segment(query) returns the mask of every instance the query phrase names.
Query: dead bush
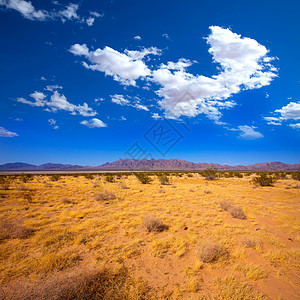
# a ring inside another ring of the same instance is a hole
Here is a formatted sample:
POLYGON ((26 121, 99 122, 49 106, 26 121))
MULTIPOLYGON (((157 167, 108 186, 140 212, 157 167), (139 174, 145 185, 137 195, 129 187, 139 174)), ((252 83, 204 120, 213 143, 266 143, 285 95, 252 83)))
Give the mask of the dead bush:
POLYGON ((155 217, 151 215, 146 215, 145 217, 144 215, 143 224, 144 226, 148 232, 161 232, 168 229, 169 227, 162 222, 161 219, 155 217))
POLYGON ((201 261, 205 263, 212 262, 218 260, 219 258, 227 253, 222 245, 218 243, 211 241, 207 241, 200 246, 198 250, 198 256, 201 261))
POLYGON ((60 201, 62 204, 73 204, 73 200, 72 202, 68 197, 65 196, 61 198, 60 201))
POLYGON ((124 183, 122 183, 121 186, 122 189, 129 189, 129 187, 124 183))
POLYGON ((213 193, 209 190, 204 190, 205 195, 206 194, 208 194, 213 193))
POLYGON ((107 201, 116 199, 116 195, 112 192, 106 190, 103 192, 101 192, 94 196, 94 199, 97 201, 107 201))
POLYGON ((28 238, 33 232, 33 230, 28 228, 24 226, 23 221, 19 220, 3 220, 0 224, 0 240, 7 239, 14 239, 16 238, 21 239, 28 238))
POLYGON ((25 185, 25 184, 21 182, 21 183, 16 184, 16 189, 20 191, 26 191, 30 189, 25 185))
POLYGON ((254 248, 258 246, 260 246, 261 243, 257 240, 253 238, 249 237, 245 237, 243 240, 243 244, 247 247, 250 248, 254 248))
POLYGON ((242 208, 241 207, 233 206, 231 207, 230 207, 228 211, 229 211, 229 212, 233 218, 244 219, 246 219, 246 216, 242 208))
POLYGON ((221 209, 224 211, 228 211, 232 206, 232 203, 228 201, 224 201, 226 200, 220 202, 221 209))

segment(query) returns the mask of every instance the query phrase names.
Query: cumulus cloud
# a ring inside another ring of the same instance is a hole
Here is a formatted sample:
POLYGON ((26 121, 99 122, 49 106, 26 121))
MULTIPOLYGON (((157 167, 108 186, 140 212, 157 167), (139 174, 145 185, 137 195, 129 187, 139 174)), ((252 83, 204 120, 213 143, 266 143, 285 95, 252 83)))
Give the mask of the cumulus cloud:
POLYGON ((153 47, 149 48, 145 48, 140 51, 133 51, 125 50, 125 53, 121 53, 107 46, 103 49, 98 49, 94 51, 89 51, 88 47, 84 44, 74 44, 70 49, 71 53, 77 56, 83 56, 92 64, 88 64, 87 62, 83 61, 83 66, 88 69, 96 71, 104 72, 105 75, 112 76, 114 80, 119 82, 124 85, 131 85, 135 86, 137 79, 145 77, 151 74, 151 72, 142 59, 146 56, 151 54, 154 55, 159 55, 160 53, 158 49, 153 47))
POLYGON ((133 38, 135 40, 142 40, 141 36, 138 35, 133 38))
POLYGON ((285 106, 280 109, 275 110, 276 113, 280 113, 282 118, 285 119, 292 119, 296 120, 300 119, 300 102, 296 103, 297 102, 290 102, 289 104, 285 106))
POLYGON ((79 114, 86 117, 89 116, 94 116, 98 113, 91 108, 90 108, 87 103, 83 103, 83 105, 75 105, 69 102, 66 97, 55 89, 52 87, 58 88, 62 87, 55 85, 50 88, 47 85, 46 90, 52 92, 49 100, 49 96, 41 92, 36 91, 29 96, 35 100, 30 101, 22 97, 17 99, 18 102, 38 107, 44 107, 46 111, 52 112, 56 112, 59 110, 67 111, 74 115, 79 114))
POLYGON ((292 124, 289 122, 294 121, 295 121, 300 119, 300 102, 290 102, 290 103, 280 109, 276 109, 272 114, 276 116, 272 116, 264 117, 264 120, 266 120, 268 125, 282 125, 283 122, 288 122, 288 124, 287 125, 293 128, 297 128, 298 124, 292 124))
POLYGON ((96 118, 93 118, 93 119, 89 121, 85 120, 79 123, 86 126, 90 128, 96 128, 107 127, 107 125, 100 120, 96 118))
POLYGON ((263 138, 263 136, 260 132, 253 130, 256 128, 253 126, 244 125, 242 126, 238 126, 238 128, 240 131, 239 137, 245 139, 256 139, 263 138))
POLYGON ((228 29, 225 29, 218 26, 210 26, 211 33, 206 39, 209 46, 209 53, 212 54, 213 62, 219 64, 220 73, 211 77, 196 75, 187 72, 186 68, 190 66, 192 62, 186 59, 181 59, 177 63, 169 62, 163 65, 158 69, 153 71, 153 81, 162 86, 156 93, 163 99, 158 102, 164 111, 167 118, 178 118, 181 116, 194 117, 199 114, 203 114, 218 123, 222 115, 221 110, 231 108, 237 104, 233 101, 227 101, 228 98, 244 89, 253 89, 268 85, 276 76, 276 69, 268 62, 274 59, 267 56, 268 51, 265 47, 254 40, 249 38, 244 38, 228 29))
POLYGON ((18 136, 18 134, 13 132, 8 131, 8 130, 3 127, 0 127, 0 137, 13 137, 18 136))

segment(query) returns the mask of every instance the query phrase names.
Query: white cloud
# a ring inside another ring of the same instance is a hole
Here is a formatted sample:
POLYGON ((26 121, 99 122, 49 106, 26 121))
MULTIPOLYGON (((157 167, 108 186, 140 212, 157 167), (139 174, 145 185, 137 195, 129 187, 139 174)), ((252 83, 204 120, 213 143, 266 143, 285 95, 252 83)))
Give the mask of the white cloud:
POLYGON ((79 8, 78 4, 76 4, 70 3, 65 9, 58 12, 57 15, 61 18, 63 22, 67 20, 73 20, 71 19, 78 20, 79 18, 79 17, 77 13, 78 8, 79 8))
POLYGON ((90 17, 86 19, 86 22, 88 26, 92 26, 94 23, 95 19, 96 18, 90 17))
POLYGON ((111 101, 116 104, 123 106, 127 105, 131 102, 129 100, 125 99, 123 95, 119 95, 115 94, 116 95, 111 95, 111 101))
MULTIPOLYGON (((263 119, 266 120, 268 125, 282 125, 283 122, 289 122, 293 120, 299 120, 300 118, 300 102, 290 102, 290 103, 280 109, 277 109, 272 113, 279 116, 264 117, 263 119)), ((292 124, 288 123, 287 125, 293 128, 297 128, 298 124, 292 124)))
POLYGON ((62 89, 64 87, 57 85, 49 85, 43 90, 52 91, 59 89, 62 89))
POLYGON ((292 119, 296 120, 300 119, 300 102, 296 103, 297 102, 290 102, 289 104, 285 106, 280 109, 275 110, 276 113, 280 113, 282 118, 285 119, 292 119))
POLYGON ((50 96, 50 100, 47 100, 47 96, 43 93, 37 91, 29 95, 36 101, 30 101, 22 97, 17 99, 18 102, 38 107, 46 107, 45 110, 49 112, 55 112, 59 110, 62 110, 70 112, 73 115, 79 114, 86 117, 89 116, 94 116, 98 113, 91 108, 90 108, 87 103, 83 103, 83 105, 75 105, 69 102, 66 97, 58 92, 55 88, 63 88, 57 85, 53 86, 47 86, 45 90, 52 92, 52 95, 50 96))
POLYGON ((218 123, 222 115, 221 110, 231 108, 236 104, 234 101, 224 101, 244 89, 250 89, 259 88, 269 84, 276 76, 276 69, 268 62, 263 61, 267 56, 268 50, 253 39, 248 38, 244 38, 228 29, 224 29, 217 26, 210 26, 211 33, 206 40, 210 47, 209 50, 213 57, 213 61, 221 66, 219 74, 211 77, 199 75, 194 75, 187 72, 186 68, 192 64, 190 60, 182 59, 176 63, 170 62, 153 71, 152 80, 162 86, 156 93, 163 99, 158 102, 164 111, 167 118, 178 118, 181 116, 194 117, 200 114, 204 114, 211 119, 218 123))
POLYGON ((24 15, 22 16, 28 19, 33 20, 43 21, 50 17, 47 11, 43 10, 36 10, 34 6, 32 5, 30 1, 18 0, 0 0, 0 5, 6 7, 6 9, 13 9, 24 15))
POLYGON ((295 123, 297 124, 289 124, 289 126, 295 129, 300 129, 300 123, 295 123))
POLYGON ((18 136, 18 134, 13 132, 8 131, 8 130, 3 127, 0 127, 0 137, 13 137, 18 136))
POLYGON ((155 55, 159 55, 159 50, 153 47, 149 48, 145 48, 140 51, 132 51, 126 50, 125 53, 121 53, 107 46, 103 49, 98 49, 94 51, 89 51, 86 45, 75 44, 70 48, 70 52, 78 56, 83 56, 91 63, 90 65, 85 62, 82 63, 84 67, 91 70, 103 72, 107 75, 111 76, 117 81, 124 85, 136 85, 136 79, 147 76, 151 74, 150 70, 142 60, 145 56, 151 54, 155 55))
POLYGON ((43 76, 41 76, 40 80, 44 81, 48 80, 43 76))
POLYGON ((48 121, 50 125, 50 126, 54 126, 52 128, 56 130, 60 127, 56 125, 56 120, 52 119, 49 119, 48 121))
MULTIPOLYGON (((27 19, 40 21, 55 20, 59 19, 63 22, 68 21, 76 21, 80 23, 84 23, 85 22, 88 26, 92 26, 96 18, 103 17, 103 15, 96 12, 90 12, 91 17, 87 17, 87 18, 79 16, 77 12, 79 8, 79 4, 69 3, 63 10, 53 10, 49 11, 43 10, 39 10, 34 7, 30 1, 20 0, 0 0, 0 6, 4 6, 7 9, 12 9, 18 11, 23 17, 27 19)), ((54 2, 55 5, 59 3, 54 2)))
POLYGON ((94 128, 107 127, 107 125, 100 120, 96 118, 93 118, 93 119, 89 121, 85 120, 79 123, 86 126, 90 128, 94 128))
POLYGON ((161 119, 163 118, 157 113, 153 113, 151 117, 156 120, 161 119))
POLYGON ((90 15, 91 15, 97 18, 102 17, 100 18, 104 17, 104 16, 103 12, 102 14, 98 12, 92 11, 91 10, 90 15))
POLYGON ((263 135, 261 133, 254 130, 256 128, 253 126, 244 125, 242 126, 238 126, 239 131, 240 129, 240 133, 239 137, 245 139, 256 139, 263 138, 263 135))
POLYGON ((275 117, 264 117, 264 120, 266 120, 268 125, 282 125, 282 119, 275 117))
POLYGON ((134 97, 126 96, 130 99, 127 99, 122 95, 115 94, 110 96, 113 103, 123 106, 130 106, 135 108, 139 110, 142 110, 149 111, 148 107, 147 107, 144 105, 140 104, 140 100, 138 97, 134 97))
POLYGON ((138 35, 133 38, 135 40, 142 40, 141 36, 138 35))
POLYGON ((163 36, 162 37, 166 38, 167 40, 171 40, 168 34, 166 33, 161 35, 163 36))
POLYGON ((124 121, 127 120, 126 117, 122 116, 121 115, 120 121, 124 121))

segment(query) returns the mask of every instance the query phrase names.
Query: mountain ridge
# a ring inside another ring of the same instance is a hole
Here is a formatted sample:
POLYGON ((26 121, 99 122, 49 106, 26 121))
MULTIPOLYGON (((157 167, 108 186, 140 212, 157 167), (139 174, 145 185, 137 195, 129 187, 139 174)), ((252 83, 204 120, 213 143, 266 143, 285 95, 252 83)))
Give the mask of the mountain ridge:
POLYGON ((200 171, 209 168, 214 168, 221 171, 300 171, 300 164, 287 164, 280 162, 268 162, 245 165, 238 165, 234 166, 209 163, 196 163, 178 159, 149 159, 151 160, 143 159, 130 159, 122 159, 115 161, 106 163, 95 167, 66 164, 47 163, 40 165, 36 165, 19 162, 0 165, 0 171, 36 171, 59 170, 83 170, 81 171, 89 170, 93 171, 102 170, 126 171, 137 170, 162 170, 166 171, 170 170, 187 171, 200 171))

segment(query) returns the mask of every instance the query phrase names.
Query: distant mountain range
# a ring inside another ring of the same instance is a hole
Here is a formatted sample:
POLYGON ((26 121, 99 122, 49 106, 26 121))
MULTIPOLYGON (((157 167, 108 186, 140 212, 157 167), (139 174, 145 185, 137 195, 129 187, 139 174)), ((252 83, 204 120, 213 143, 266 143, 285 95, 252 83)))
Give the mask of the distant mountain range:
POLYGON ((268 162, 249 165, 241 165, 233 166, 210 163, 195 163, 183 160, 175 159, 153 159, 149 160, 145 159, 123 159, 108 163, 95 167, 64 164, 58 164, 48 163, 40 165, 39 166, 20 162, 10 163, 0 165, 0 171, 36 171, 59 170, 63 170, 70 171, 75 170, 82 171, 91 170, 89 171, 113 170, 117 171, 118 170, 126 171, 135 170, 180 170, 184 171, 191 170, 203 170, 207 168, 214 168, 220 170, 226 170, 231 171, 235 170, 242 171, 300 171, 300 164, 296 164, 292 165, 279 162, 268 162))

